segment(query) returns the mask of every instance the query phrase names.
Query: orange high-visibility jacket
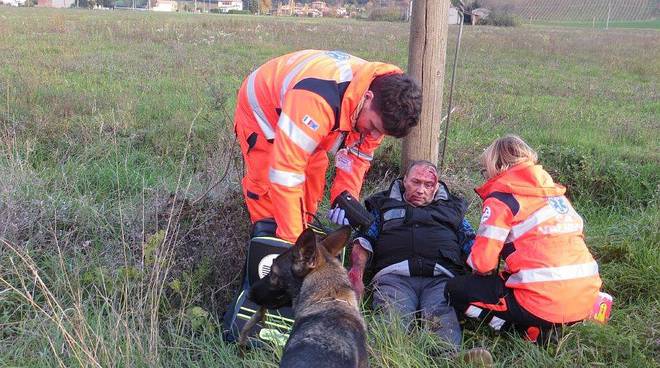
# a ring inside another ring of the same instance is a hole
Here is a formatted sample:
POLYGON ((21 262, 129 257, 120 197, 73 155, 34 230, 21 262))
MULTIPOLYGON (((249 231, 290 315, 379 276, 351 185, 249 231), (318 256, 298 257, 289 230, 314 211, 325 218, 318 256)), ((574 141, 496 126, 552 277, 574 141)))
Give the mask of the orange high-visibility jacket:
POLYGON ((564 195, 565 187, 555 184, 549 174, 540 166, 528 161, 517 165, 492 178, 476 191, 484 201, 481 221, 468 263, 475 270, 482 273, 490 272, 498 266, 500 254, 505 261, 504 275, 508 275, 506 286, 513 289, 516 300, 528 311, 540 318, 553 323, 565 323, 583 320, 589 316, 601 285, 597 264, 584 243, 583 234, 583 221, 564 195))
MULTIPOLYGON (((303 50, 272 59, 253 72, 243 83, 238 95, 237 117, 242 114, 245 118, 236 120, 235 124, 244 124, 243 129, 249 129, 262 135, 267 141, 272 143, 272 154, 267 162, 254 163, 263 173, 252 176, 268 178, 269 193, 277 226, 277 237, 294 242, 303 229, 304 205, 304 184, 306 180, 324 180, 326 171, 313 173, 321 178, 306 177, 305 170, 312 155, 320 151, 336 153, 339 148, 347 148, 337 158, 337 170, 330 193, 331 201, 345 189, 359 199, 362 182, 375 150, 382 140, 361 135, 353 130, 352 117, 371 83, 377 76, 403 73, 397 66, 376 62, 369 62, 342 52, 313 50, 303 50)), ((312 197, 318 202, 323 195, 321 187, 320 193, 312 193, 312 197)))

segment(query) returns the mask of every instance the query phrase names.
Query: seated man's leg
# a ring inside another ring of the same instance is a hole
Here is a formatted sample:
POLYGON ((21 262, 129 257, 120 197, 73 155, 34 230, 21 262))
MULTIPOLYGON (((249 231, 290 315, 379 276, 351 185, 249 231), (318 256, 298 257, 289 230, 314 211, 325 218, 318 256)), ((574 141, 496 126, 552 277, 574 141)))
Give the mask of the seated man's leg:
POLYGON ((418 298, 416 293, 410 282, 410 277, 391 274, 380 275, 374 282, 373 301, 373 309, 380 311, 388 318, 399 317, 406 328, 413 321, 415 313, 418 309, 418 298))
POLYGON ((420 303, 423 319, 429 323, 429 327, 442 339, 447 341, 453 345, 459 351, 462 339, 460 326, 454 308, 449 305, 445 296, 445 290, 447 282, 451 279, 446 276, 438 276, 423 278, 425 284, 420 297, 420 303))

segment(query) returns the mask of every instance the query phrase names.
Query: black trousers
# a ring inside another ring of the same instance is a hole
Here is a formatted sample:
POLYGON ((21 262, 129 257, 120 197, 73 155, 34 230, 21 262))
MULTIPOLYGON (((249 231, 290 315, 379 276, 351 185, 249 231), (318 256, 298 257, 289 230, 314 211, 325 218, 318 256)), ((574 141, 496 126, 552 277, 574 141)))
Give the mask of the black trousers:
POLYGON ((495 330, 501 331, 514 329, 524 333, 529 340, 540 343, 546 341, 551 331, 556 330, 562 324, 556 324, 542 319, 525 310, 517 301, 513 294, 513 290, 505 286, 505 282, 499 274, 486 276, 472 275, 458 276, 448 281, 445 292, 449 304, 454 307, 460 319, 466 317, 483 319, 495 330))

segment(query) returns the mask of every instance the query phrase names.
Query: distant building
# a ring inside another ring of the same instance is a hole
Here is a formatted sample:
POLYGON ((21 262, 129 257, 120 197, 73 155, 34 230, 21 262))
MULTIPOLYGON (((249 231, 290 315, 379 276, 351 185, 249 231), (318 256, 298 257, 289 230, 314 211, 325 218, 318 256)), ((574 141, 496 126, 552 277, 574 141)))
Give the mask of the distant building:
POLYGON ((283 2, 279 3, 274 13, 279 16, 320 17, 327 16, 348 17, 349 13, 347 7, 337 7, 339 8, 329 7, 325 1, 313 1, 307 4, 303 3, 296 3, 292 0, 284 0, 283 2))
POLYGON ((173 12, 178 10, 178 6, 177 1, 173 0, 158 0, 156 4, 152 9, 153 11, 168 12, 173 12))
POLYGON ((310 8, 318 10, 322 12, 329 10, 327 4, 323 1, 312 1, 310 4, 310 8))
POLYGON ((243 1, 241 0, 219 0, 217 4, 217 7, 221 13, 222 12, 226 13, 231 10, 235 10, 239 11, 243 10, 243 1))
POLYGON ((460 24, 460 18, 458 10, 456 7, 449 7, 448 16, 448 24, 451 25, 455 25, 460 24))
POLYGON ((304 16, 308 13, 307 12, 309 9, 307 4, 297 3, 295 3, 292 13, 292 15, 297 16, 304 16))
POLYGON ((64 8, 68 8, 75 3, 75 0, 38 0, 37 5, 39 7, 64 8))
POLYGON ((12 6, 21 6, 25 4, 26 0, 0 0, 0 4, 4 4, 12 6))
POLYGON ((218 8, 218 0, 175 0, 177 3, 177 11, 193 12, 206 13, 213 10, 218 8))
POLYGON ((278 9, 277 7, 276 15, 281 16, 289 16, 293 15, 293 7, 287 4, 279 4, 278 9))

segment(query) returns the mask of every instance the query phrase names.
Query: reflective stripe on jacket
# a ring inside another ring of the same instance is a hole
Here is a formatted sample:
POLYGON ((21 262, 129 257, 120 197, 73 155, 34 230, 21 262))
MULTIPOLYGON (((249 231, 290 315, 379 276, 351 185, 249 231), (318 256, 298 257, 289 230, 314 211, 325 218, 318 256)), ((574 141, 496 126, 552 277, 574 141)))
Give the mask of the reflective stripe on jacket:
POLYGON ((542 167, 531 162, 525 162, 513 167, 488 181, 476 191, 484 201, 481 221, 468 263, 476 271, 484 273, 497 269, 500 255, 505 261, 506 286, 513 289, 517 301, 527 310, 538 317, 554 323, 562 323, 578 321, 588 317, 601 285, 597 264, 584 243, 583 236, 583 220, 564 195, 566 188, 553 182, 549 175, 542 167))
MULTIPOLYGON (((303 206, 303 185, 306 181, 305 172, 310 156, 320 151, 336 153, 338 148, 346 147, 346 156, 337 170, 330 194, 332 200, 345 189, 358 199, 364 177, 374 152, 382 140, 362 136, 353 130, 351 118, 374 78, 382 75, 403 73, 400 69, 392 65, 365 61, 342 52, 333 51, 303 50, 270 60, 253 72, 244 82, 238 94, 237 115, 251 117, 247 119, 236 119, 236 124, 243 124, 272 143, 272 154, 268 162, 261 162, 256 165, 267 174, 277 228, 277 236, 293 242, 303 230, 303 217, 306 210, 303 206)), ((313 193, 319 202, 323 193, 313 193)), ((324 178, 326 172, 318 172, 319 177, 324 178)))

